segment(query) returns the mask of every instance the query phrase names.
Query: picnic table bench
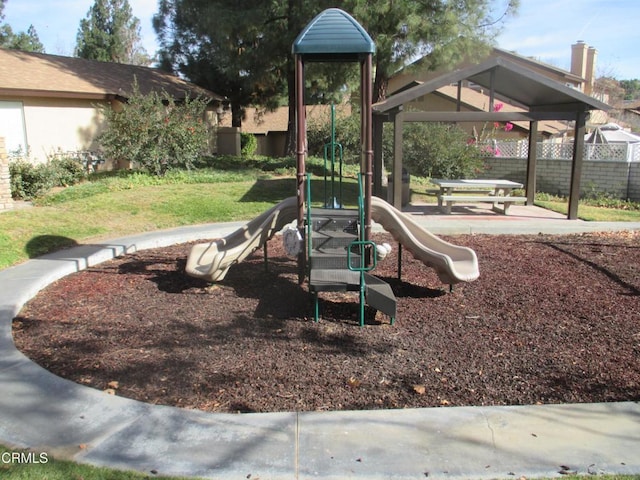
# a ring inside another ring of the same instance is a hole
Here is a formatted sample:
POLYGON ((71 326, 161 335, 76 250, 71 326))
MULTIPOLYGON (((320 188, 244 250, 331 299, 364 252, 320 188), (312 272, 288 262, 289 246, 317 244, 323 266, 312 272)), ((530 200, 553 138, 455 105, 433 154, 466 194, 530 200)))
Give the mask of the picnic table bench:
POLYGON ((499 213, 507 214, 509 206, 515 203, 525 203, 527 198, 523 196, 513 196, 511 191, 524 187, 521 183, 505 180, 481 179, 455 179, 451 180, 441 179, 432 179, 431 182, 440 188, 437 194, 438 206, 443 209, 447 214, 451 214, 451 208, 454 203, 493 203, 493 210, 499 213), (504 206, 500 209, 499 207, 500 203, 504 206))

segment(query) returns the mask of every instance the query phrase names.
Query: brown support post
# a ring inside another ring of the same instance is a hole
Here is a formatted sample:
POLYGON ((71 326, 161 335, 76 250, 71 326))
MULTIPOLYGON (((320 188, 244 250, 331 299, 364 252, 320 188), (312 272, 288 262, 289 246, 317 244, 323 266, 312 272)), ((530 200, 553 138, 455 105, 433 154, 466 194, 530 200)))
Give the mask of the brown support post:
MULTIPOLYGON (((297 54, 295 58, 296 118, 296 129, 297 139, 296 144, 297 174, 296 178, 297 198, 297 227, 302 238, 306 238, 304 226, 305 214, 305 167, 306 145, 306 113, 304 101, 304 64, 301 56, 297 54)), ((304 283, 306 272, 306 241, 303 241, 300 252, 298 256, 298 280, 299 284, 304 283)))
POLYGON ((568 213, 568 219, 573 220, 578 219, 578 207, 579 203, 582 168, 584 153, 584 140, 586 121, 588 112, 577 112, 574 134, 574 148, 572 165, 570 191, 568 213))
POLYGON ((528 155, 526 177, 526 194, 527 198, 526 205, 534 205, 536 189, 537 150, 538 122, 533 120, 530 124, 528 144, 528 155))
POLYGON ((383 145, 382 139, 383 135, 383 118, 379 115, 372 118, 373 124, 373 133, 372 131, 374 145, 373 152, 373 195, 382 198, 382 177, 384 168, 382 151, 383 145))
POLYGON ((404 114, 401 106, 400 109, 394 116, 394 145, 393 168, 392 172, 393 178, 393 206, 399 210, 402 208, 402 179, 403 133, 404 114))

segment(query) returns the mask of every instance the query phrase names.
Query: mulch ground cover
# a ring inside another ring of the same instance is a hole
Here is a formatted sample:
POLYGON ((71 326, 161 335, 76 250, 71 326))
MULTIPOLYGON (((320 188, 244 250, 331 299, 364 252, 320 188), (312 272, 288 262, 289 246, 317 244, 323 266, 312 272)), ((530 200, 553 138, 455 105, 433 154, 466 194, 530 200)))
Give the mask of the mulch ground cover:
POLYGON ((368 309, 365 327, 359 327, 357 294, 322 294, 322 319, 314 324, 311 299, 305 285, 297 285, 297 263, 285 255, 279 236, 269 241, 268 271, 260 251, 231 269, 223 283, 212 285, 184 275, 188 244, 137 252, 64 278, 46 288, 24 307, 12 326, 17 347, 36 362, 59 376, 111 393, 152 403, 219 412, 307 411, 477 405, 503 405, 640 400, 640 232, 625 232, 563 236, 457 236, 446 239, 475 249, 482 274, 477 281, 457 285, 451 294, 438 280, 434 272, 404 252, 401 279, 397 278, 397 246, 387 234, 377 234, 374 240, 391 242, 395 249, 374 273, 390 282, 399 301, 396 324, 390 326, 388 318, 368 309))

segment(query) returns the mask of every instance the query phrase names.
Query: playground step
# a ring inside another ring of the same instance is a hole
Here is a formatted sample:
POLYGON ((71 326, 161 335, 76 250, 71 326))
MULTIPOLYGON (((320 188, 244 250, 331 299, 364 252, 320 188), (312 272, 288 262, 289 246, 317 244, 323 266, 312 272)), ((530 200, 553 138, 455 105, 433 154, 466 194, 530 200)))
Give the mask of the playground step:
POLYGON ((330 291, 355 291, 359 290, 360 276, 358 272, 342 269, 313 269, 310 272, 309 285, 311 292, 330 291))
POLYGON ((312 209, 311 216, 311 224, 312 230, 317 232, 324 231, 348 232, 357 235, 358 229, 358 218, 357 214, 350 210, 312 209))
MULTIPOLYGON (((310 267, 312 271, 315 269, 342 269, 349 270, 347 253, 345 248, 328 248, 321 251, 317 250, 312 251, 309 257, 310 267)), ((360 266, 361 262, 361 256, 355 253, 350 254, 351 267, 356 268, 360 266)))
POLYGON ((322 251, 326 249, 343 248, 346 252, 346 248, 359 237, 351 232, 340 231, 315 231, 311 233, 312 249, 315 250, 322 251))
MULTIPOLYGON (((339 269, 312 269, 310 273, 309 287, 311 292, 359 291, 360 286, 360 274, 349 270, 339 269)), ((395 319, 397 311, 397 300, 389 284, 379 278, 367 273, 364 274, 365 284, 365 295, 366 303, 371 307, 389 316, 393 322, 395 319)))
POLYGON ((321 208, 311 207, 311 216, 320 216, 336 218, 341 217, 345 217, 358 218, 358 209, 336 208, 337 209, 327 208, 321 208))
POLYGON ((366 286, 365 295, 367 304, 373 308, 391 317, 393 323, 396 316, 397 304, 397 300, 389 284, 379 278, 365 272, 365 282, 366 286))

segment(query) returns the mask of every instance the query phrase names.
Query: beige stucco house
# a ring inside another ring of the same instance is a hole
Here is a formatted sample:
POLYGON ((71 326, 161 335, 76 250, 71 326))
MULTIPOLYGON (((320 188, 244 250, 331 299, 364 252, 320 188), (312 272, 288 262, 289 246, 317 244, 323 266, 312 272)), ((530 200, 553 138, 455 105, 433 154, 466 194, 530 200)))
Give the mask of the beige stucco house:
POLYGON ((205 97, 211 100, 206 119, 213 125, 217 124, 224 100, 221 96, 158 69, 60 56, 0 49, 0 137, 4 137, 7 152, 10 156, 16 152, 28 153, 30 160, 42 162, 59 152, 97 151, 99 147, 95 140, 103 127, 103 120, 99 106, 107 104, 114 108, 126 101, 135 78, 143 95, 151 91, 165 91, 178 101, 186 98, 205 97))

